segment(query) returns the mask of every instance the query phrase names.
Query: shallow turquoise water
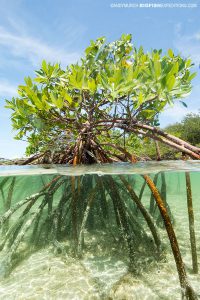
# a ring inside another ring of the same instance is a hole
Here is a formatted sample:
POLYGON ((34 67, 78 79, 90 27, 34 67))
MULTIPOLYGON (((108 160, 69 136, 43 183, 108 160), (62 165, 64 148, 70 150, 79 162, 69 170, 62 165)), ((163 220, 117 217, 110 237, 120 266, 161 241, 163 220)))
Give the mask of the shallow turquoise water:
MULTIPOLYGON (((200 162, 171 162, 103 165, 72 167, 54 166, 36 167, 0 167, 0 208, 1 216, 26 198, 36 194, 49 183, 59 177, 58 182, 62 182, 53 197, 52 208, 47 204, 42 211, 42 215, 35 236, 38 236, 36 245, 33 231, 36 225, 36 219, 21 239, 15 253, 12 257, 12 266, 8 275, 0 280, 0 299, 181 299, 177 272, 167 236, 158 211, 155 205, 152 214, 161 238, 162 246, 162 253, 158 259, 151 233, 144 219, 120 180, 120 174, 130 184, 138 197, 144 182, 142 174, 149 174, 153 180, 157 176, 156 185, 166 201, 168 206, 190 282, 196 292, 200 296, 200 275, 192 273, 192 265, 186 193, 185 172, 190 174, 193 203, 198 264, 200 269, 200 195, 199 191, 200 173, 200 162), (117 225, 116 210, 121 219, 120 209, 124 210, 127 215, 128 224, 133 241, 136 260, 133 263, 135 267, 134 271, 130 272, 129 252, 122 225, 117 225), (79 240, 82 227, 82 237, 81 256, 76 253, 77 245, 74 241, 74 220, 76 220, 79 240), (61 223, 56 227, 53 223, 58 221, 59 217, 55 217, 62 195, 66 196, 63 201, 61 223), (91 205, 84 227, 83 220, 91 197, 91 205), (59 237, 54 233, 60 225, 61 231, 59 237), (112 199, 113 187, 117 190, 115 195, 112 199), (163 174, 165 183, 163 186, 163 174), (51 215, 48 209, 52 209, 51 215), (104 193, 104 203, 102 199, 104 193), (74 215, 76 210, 76 219, 74 215)), ((2 242, 8 229, 17 224, 29 202, 27 202, 9 217, 9 224, 2 227, 2 242)), ((151 192, 146 184, 141 199, 147 211, 151 210, 150 206, 151 192)), ((44 199, 40 197, 35 201, 22 225, 22 232, 27 220, 33 216, 44 199)), ((4 275, 1 263, 9 252, 13 245, 8 245, 0 254, 0 274, 4 275)))

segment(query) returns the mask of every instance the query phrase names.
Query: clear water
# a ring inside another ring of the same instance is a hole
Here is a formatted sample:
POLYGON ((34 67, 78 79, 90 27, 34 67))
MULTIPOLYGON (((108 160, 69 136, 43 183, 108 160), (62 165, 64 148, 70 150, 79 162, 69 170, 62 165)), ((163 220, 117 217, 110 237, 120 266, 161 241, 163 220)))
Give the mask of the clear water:
MULTIPOLYGON (((43 208, 37 231, 38 239, 36 244, 33 232, 36 222, 32 224, 25 233, 12 257, 9 270, 5 275, 4 260, 13 246, 13 242, 0 252, 0 299, 136 299, 181 299, 178 275, 166 232, 162 225, 158 209, 153 214, 162 242, 162 251, 159 258, 149 229, 143 217, 133 203, 132 199, 120 179, 120 175, 129 183, 138 196, 144 183, 143 174, 148 174, 153 180, 157 176, 156 186, 166 199, 171 215, 189 280, 196 293, 200 296, 200 274, 193 274, 190 241, 185 176, 185 172, 189 172, 192 192, 198 264, 200 270, 200 195, 199 191, 200 173, 200 162, 195 161, 189 162, 169 162, 165 161, 131 164, 127 163, 72 167, 66 166, 0 167, 0 219, 4 214, 26 198, 37 193, 50 182, 59 176, 58 182, 64 181, 55 192, 53 198, 52 211, 56 212, 61 198, 65 194, 61 224, 62 232, 59 237, 55 237, 53 224, 48 225, 48 204, 43 208), (111 199, 110 192, 114 185, 126 212, 130 214, 129 219, 136 223, 131 225, 135 250, 134 270, 130 269, 129 253, 127 244, 122 237, 122 233, 117 225, 114 205, 115 199, 111 199), (73 226, 73 203, 76 203, 77 229, 79 235, 87 207, 88 201, 93 198, 86 222, 82 231, 84 239, 81 249, 81 255, 77 251, 77 245, 74 239, 73 226), (103 193, 105 193, 107 212, 105 212, 102 202, 103 193), (166 193, 163 194, 163 175, 166 183, 166 193)), ((12 214, 9 219, 9 224, 2 226, 1 243, 5 240, 6 232, 12 227, 17 228, 17 222, 22 215, 29 202, 27 202, 12 214)), ((141 200, 148 212, 150 207, 151 192, 146 184, 141 200)), ((36 200, 28 213, 22 227, 34 214, 44 199, 41 197, 36 200)))

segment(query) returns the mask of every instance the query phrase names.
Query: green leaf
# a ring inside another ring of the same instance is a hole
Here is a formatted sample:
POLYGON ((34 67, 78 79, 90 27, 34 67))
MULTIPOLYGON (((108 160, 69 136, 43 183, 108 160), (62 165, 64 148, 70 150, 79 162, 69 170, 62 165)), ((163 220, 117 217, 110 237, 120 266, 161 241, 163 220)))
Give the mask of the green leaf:
POLYGON ((34 118, 32 122, 33 122, 35 127, 40 131, 44 128, 44 122, 39 118, 34 118))
POLYGON ((187 108, 188 107, 186 103, 185 102, 180 100, 179 102, 185 107, 187 108))
POLYGON ((83 83, 84 70, 80 67, 81 66, 76 65, 74 66, 73 67, 72 72, 70 76, 69 77, 69 82, 72 87, 78 89, 82 89, 83 83))
POLYGON ((147 109, 143 111, 143 113, 145 117, 145 118, 149 119, 153 117, 155 115, 155 111, 153 110, 147 109))
POLYGON ((26 84, 28 85, 26 86, 32 87, 33 85, 32 81, 30 77, 25 77, 25 79, 24 79, 26 84))
POLYGON ((168 50, 168 54, 172 59, 174 57, 174 53, 173 53, 172 49, 170 49, 168 50))
POLYGON ((36 82, 46 84, 48 83, 48 78, 41 76, 39 77, 37 77, 33 80, 36 82))
POLYGON ((45 60, 43 60, 42 63, 42 67, 43 71, 47 74, 48 72, 48 68, 47 64, 45 60))
POLYGON ((64 104, 64 99, 62 97, 58 97, 57 102, 57 104, 56 104, 59 109, 62 109, 64 104))
POLYGON ((132 35, 130 34, 122 34, 121 37, 122 40, 126 42, 127 42, 131 41, 132 37, 132 35))
POLYGON ((185 63, 186 68, 190 67, 192 62, 191 59, 187 59, 185 63))
POLYGON ((161 74, 161 65, 159 60, 155 60, 157 61, 154 61, 154 66, 156 78, 160 78, 159 77, 161 74))
POLYGON ((144 101, 144 98, 142 93, 141 90, 138 96, 138 102, 140 106, 144 101))
POLYGON ((198 72, 195 72, 191 74, 188 78, 189 82, 190 81, 196 77, 197 73, 198 72))
POLYGON ((167 80, 166 84, 169 91, 171 91, 175 84, 176 80, 174 75, 170 75, 167 80))
POLYGON ((56 104, 57 98, 57 94, 56 93, 52 91, 50 94, 50 98, 53 104, 56 104))
POLYGON ((173 75, 178 73, 179 69, 179 63, 177 62, 176 61, 172 68, 170 72, 170 74, 172 74, 173 75))
POLYGON ((91 77, 88 81, 88 86, 89 90, 93 93, 95 93, 96 89, 96 83, 94 79, 92 78, 91 77))
POLYGON ((66 92, 64 95, 65 100, 67 100, 67 102, 71 105, 73 101, 72 97, 68 94, 66 92))

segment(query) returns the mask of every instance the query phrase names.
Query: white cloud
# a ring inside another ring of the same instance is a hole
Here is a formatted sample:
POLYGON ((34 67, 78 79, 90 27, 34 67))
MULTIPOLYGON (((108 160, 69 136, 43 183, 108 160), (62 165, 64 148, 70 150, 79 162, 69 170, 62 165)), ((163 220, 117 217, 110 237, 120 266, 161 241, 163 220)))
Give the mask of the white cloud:
POLYGON ((16 96, 17 92, 17 86, 9 83, 10 82, 8 82, 4 80, 0 80, 0 96, 6 97, 7 96, 16 96))
POLYGON ((0 27, 0 45, 6 48, 13 56, 22 58, 27 59, 34 65, 38 64, 42 59, 46 59, 47 61, 56 62, 60 62, 64 65, 77 61, 80 56, 78 52, 69 52, 61 48, 49 45, 43 41, 29 35, 24 35, 24 33, 14 33, 7 30, 3 27, 0 27))
POLYGON ((25 148, 27 145, 28 144, 22 141, 18 141, 10 138, 5 141, 0 141, 0 156, 1 158, 5 158, 14 159, 24 157, 25 149, 25 148))
POLYGON ((197 41, 200 41, 200 32, 197 32, 194 36, 197 41))
POLYGON ((198 109, 192 108, 194 109, 188 109, 184 107, 179 103, 180 104, 176 103, 173 107, 167 107, 165 111, 161 113, 160 117, 160 121, 161 127, 164 127, 170 124, 173 124, 177 122, 181 122, 186 115, 190 113, 198 113, 198 109))
POLYGON ((199 65, 200 61, 200 42, 199 44, 200 38, 200 29, 190 35, 184 35, 182 32, 182 27, 181 23, 177 23, 175 26, 175 38, 174 45, 181 53, 183 55, 187 57, 190 56, 195 64, 199 65))
POLYGON ((175 30, 175 35, 178 36, 176 35, 180 36, 180 32, 182 28, 182 24, 180 22, 178 23, 175 24, 174 32, 175 30))
POLYGON ((195 85, 191 93, 187 98, 183 99, 182 100, 186 103, 188 107, 184 107, 180 102, 176 101, 175 102, 174 106, 169 106, 161 113, 160 118, 161 123, 162 127, 172 123, 179 122, 184 118, 184 116, 190 113, 198 113, 200 109, 199 97, 200 91, 200 87, 199 85, 195 85))
POLYGON ((176 103, 173 107, 168 107, 162 114, 163 117, 168 117, 174 120, 175 121, 180 121, 186 114, 191 113, 198 113, 198 109, 192 108, 194 109, 189 109, 185 107, 181 104, 180 103, 176 103))

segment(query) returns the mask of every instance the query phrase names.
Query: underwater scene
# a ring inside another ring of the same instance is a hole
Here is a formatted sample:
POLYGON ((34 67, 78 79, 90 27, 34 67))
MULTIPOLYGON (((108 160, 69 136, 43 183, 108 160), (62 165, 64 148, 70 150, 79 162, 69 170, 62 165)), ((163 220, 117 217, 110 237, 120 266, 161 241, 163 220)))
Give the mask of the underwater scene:
POLYGON ((0 166, 0 299, 85 299, 116 299, 123 300, 130 299, 147 300, 166 299, 200 299, 200 161, 164 161, 160 162, 119 163, 87 166, 61 166, 55 165, 33 166, 0 166))

